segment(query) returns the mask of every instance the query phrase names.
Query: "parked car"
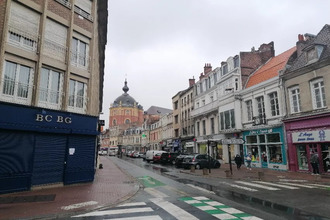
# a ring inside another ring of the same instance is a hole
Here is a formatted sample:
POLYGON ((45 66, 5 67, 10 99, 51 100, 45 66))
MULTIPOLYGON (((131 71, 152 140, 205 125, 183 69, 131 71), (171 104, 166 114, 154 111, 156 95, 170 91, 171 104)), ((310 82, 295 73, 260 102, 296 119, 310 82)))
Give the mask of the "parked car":
POLYGON ((153 163, 159 163, 160 161, 161 155, 164 153, 156 153, 153 157, 153 163))
POLYGON ((184 158, 190 154, 186 154, 182 153, 183 154, 179 154, 176 158, 174 164, 177 168, 181 168, 182 167, 182 163, 184 158))
POLYGON ((153 161, 153 157, 158 153, 166 153, 165 151, 151 150, 150 150, 146 152, 146 155, 145 160, 149 163, 151 161, 153 161))
POLYGON ((191 166, 195 166, 196 169, 209 168, 220 168, 221 165, 219 161, 206 154, 194 154, 196 155, 192 155, 185 157, 182 163, 183 168, 190 168, 191 166))
POLYGON ((131 151, 131 154, 130 152, 129 157, 133 158, 135 153, 135 151, 131 151))
POLYGON ((116 156, 117 155, 117 151, 112 150, 110 151, 109 152, 109 156, 116 156))
POLYGON ((134 152, 133 157, 135 158, 139 158, 143 156, 145 154, 142 152, 134 152))
POLYGON ((173 164, 173 165, 175 164, 175 160, 176 158, 179 154, 180 153, 169 152, 165 152, 167 153, 162 153, 160 160, 160 163, 165 164, 173 164))

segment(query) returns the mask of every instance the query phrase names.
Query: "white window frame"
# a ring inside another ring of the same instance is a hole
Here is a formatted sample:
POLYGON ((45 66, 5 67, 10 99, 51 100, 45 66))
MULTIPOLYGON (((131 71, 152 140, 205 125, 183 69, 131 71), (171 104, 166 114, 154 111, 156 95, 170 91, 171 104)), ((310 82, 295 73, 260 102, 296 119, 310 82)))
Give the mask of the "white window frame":
POLYGON ((27 105, 31 104, 33 85, 33 79, 34 71, 32 67, 24 65, 19 64, 11 61, 5 60, 4 64, 2 77, 1 80, 1 93, 0 100, 15 103, 27 105), (6 68, 9 63, 16 65, 15 70, 15 75, 13 80, 7 80, 5 79, 6 73, 6 68), (20 80, 21 73, 20 71, 22 67, 28 68, 29 70, 28 82, 27 84, 23 84, 20 80), (19 88, 22 88, 22 85, 24 88, 26 93, 25 97, 19 95, 19 88), (12 94, 8 94, 8 89, 9 89, 12 94), (4 90, 6 90, 5 94, 4 90))
POLYGON ((310 82, 311 94, 313 106, 313 109, 318 109, 327 107, 326 106, 326 102, 325 91, 324 82, 322 78, 318 79, 317 79, 310 82), (317 100, 318 94, 319 96, 319 100, 317 100), (313 87, 316 85, 317 85, 317 88, 313 87), (318 102, 321 105, 319 106, 318 107, 318 102))
POLYGON ((69 111, 80 113, 84 113, 86 112, 87 100, 87 84, 70 78, 69 89, 68 109, 69 111), (83 96, 79 96, 78 93, 78 85, 82 85, 81 84, 83 85, 83 96), (71 86, 73 82, 73 94, 71 94, 71 86))
POLYGON ((280 109, 279 104, 278 93, 279 92, 275 91, 268 94, 268 95, 270 107, 270 110, 271 116, 276 117, 274 116, 279 116, 280 114, 280 109))
POLYGON ((63 74, 62 72, 53 70, 46 67, 42 67, 40 74, 40 78, 38 94, 39 98, 38 102, 38 106, 41 107, 49 108, 54 109, 61 109, 62 98, 63 94, 63 74), (42 84, 41 80, 44 74, 43 69, 47 71, 48 71, 48 75, 47 84, 45 88, 42 88, 42 84), (53 82, 55 74, 59 73, 58 78, 58 86, 57 90, 54 90, 53 86, 53 82), (56 102, 53 102, 54 98, 56 99, 56 102))
POLYGON ((71 53, 71 64, 74 66, 85 69, 88 69, 89 61, 89 44, 75 37, 74 36, 72 40, 71 53), (85 54, 81 54, 80 48, 81 44, 85 45, 85 54), (75 41, 77 42, 76 49, 75 51, 73 46, 75 41))
POLYGON ((252 121, 253 119, 253 105, 252 100, 249 100, 245 101, 247 113, 247 121, 252 121))
POLYGON ((220 121, 219 131, 220 130, 234 129, 236 128, 235 115, 235 110, 233 109, 232 109, 222 112, 221 111, 219 115, 220 121))
POLYGON ((258 116, 261 123, 265 123, 266 119, 265 106, 264 100, 264 96, 260 96, 256 98, 257 112, 257 116, 258 116))
POLYGON ((301 106, 300 95, 300 91, 299 86, 296 86, 288 89, 289 95, 290 106, 291 114, 297 113, 301 112, 301 106))

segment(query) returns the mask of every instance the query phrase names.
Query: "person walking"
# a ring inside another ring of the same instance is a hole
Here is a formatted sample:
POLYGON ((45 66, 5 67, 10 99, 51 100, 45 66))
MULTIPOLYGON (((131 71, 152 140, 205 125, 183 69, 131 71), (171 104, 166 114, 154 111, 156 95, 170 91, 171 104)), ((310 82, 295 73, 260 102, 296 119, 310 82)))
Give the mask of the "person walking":
POLYGON ((251 170, 251 164, 252 158, 251 153, 248 153, 247 158, 246 156, 247 169, 251 170))
POLYGON ((242 164, 242 159, 240 155, 238 154, 237 154, 234 159, 237 166, 237 170, 240 170, 240 168, 242 164))
POLYGON ((319 158, 317 152, 312 151, 314 152, 312 152, 311 161, 311 165, 313 169, 313 174, 311 175, 319 175, 319 158))

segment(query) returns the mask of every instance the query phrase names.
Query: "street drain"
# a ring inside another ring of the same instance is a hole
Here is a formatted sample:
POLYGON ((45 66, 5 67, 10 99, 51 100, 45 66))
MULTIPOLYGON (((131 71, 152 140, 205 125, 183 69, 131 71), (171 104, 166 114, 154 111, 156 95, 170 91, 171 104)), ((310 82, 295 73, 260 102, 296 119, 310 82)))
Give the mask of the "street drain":
POLYGON ((39 202, 43 202, 54 201, 56 196, 55 194, 51 194, 47 195, 43 195, 25 196, 16 196, 0 197, 0 204, 5 204, 20 203, 24 203, 39 202))

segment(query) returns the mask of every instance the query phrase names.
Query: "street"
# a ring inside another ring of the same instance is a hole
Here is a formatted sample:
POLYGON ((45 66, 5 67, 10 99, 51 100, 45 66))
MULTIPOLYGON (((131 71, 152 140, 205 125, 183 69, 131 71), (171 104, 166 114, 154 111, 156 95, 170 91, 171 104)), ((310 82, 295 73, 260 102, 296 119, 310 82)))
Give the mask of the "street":
POLYGON ((140 189, 137 194, 125 202, 114 207, 109 207, 99 210, 73 216, 74 219, 169 219, 278 219, 328 219, 326 200, 318 201, 315 195, 322 194, 328 198, 329 192, 327 185, 315 185, 298 182, 293 182, 273 183, 261 181, 251 181, 220 179, 216 180, 209 178, 199 177, 183 173, 171 165, 163 165, 144 162, 142 159, 107 157, 111 160, 124 171, 135 178, 140 182, 140 189), (310 213, 308 210, 315 206, 315 212, 310 213), (310 201, 315 201, 312 207, 310 201), (323 207, 319 204, 324 204, 323 207))

